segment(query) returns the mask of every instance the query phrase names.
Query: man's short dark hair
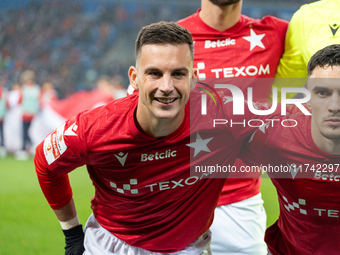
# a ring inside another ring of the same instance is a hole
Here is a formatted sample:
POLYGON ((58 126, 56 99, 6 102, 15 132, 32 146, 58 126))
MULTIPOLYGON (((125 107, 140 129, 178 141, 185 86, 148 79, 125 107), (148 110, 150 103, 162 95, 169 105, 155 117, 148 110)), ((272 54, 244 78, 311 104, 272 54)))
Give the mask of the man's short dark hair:
POLYGON ((340 44, 335 44, 326 47, 316 52, 311 58, 308 63, 307 70, 307 76, 310 77, 313 71, 316 67, 340 66, 340 44))
POLYGON ((136 60, 140 53, 141 49, 143 45, 152 44, 163 44, 163 45, 167 44, 176 45, 187 44, 190 49, 191 57, 193 60, 194 52, 194 48, 192 36, 188 30, 173 22, 166 22, 162 21, 160 22, 151 24, 142 28, 139 33, 137 37, 136 44, 136 60))

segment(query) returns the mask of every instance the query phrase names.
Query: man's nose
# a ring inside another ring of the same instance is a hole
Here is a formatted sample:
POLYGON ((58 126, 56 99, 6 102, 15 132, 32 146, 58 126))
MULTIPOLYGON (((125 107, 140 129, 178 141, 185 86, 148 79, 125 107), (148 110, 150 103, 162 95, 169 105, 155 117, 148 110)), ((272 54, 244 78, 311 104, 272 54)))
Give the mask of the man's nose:
POLYGON ((161 82, 159 89, 163 92, 168 93, 172 91, 174 89, 172 76, 169 74, 164 74, 162 79, 161 82))
POLYGON ((338 113, 340 110, 340 95, 337 93, 333 93, 330 99, 330 103, 328 109, 328 111, 334 113, 338 113))

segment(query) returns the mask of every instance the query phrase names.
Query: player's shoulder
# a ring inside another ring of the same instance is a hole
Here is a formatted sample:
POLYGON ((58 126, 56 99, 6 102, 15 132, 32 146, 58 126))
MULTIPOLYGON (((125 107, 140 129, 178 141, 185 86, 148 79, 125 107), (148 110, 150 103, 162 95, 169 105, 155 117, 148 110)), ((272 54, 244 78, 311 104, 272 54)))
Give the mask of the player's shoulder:
POLYGON ((134 94, 118 99, 112 101, 104 105, 97 107, 93 109, 83 111, 78 114, 79 121, 84 123, 87 127, 93 126, 94 123, 109 123, 113 121, 117 121, 128 117, 131 110, 133 111, 138 101, 138 93, 134 93, 134 94))
POLYGON ((276 33, 280 34, 285 35, 288 27, 289 22, 285 20, 272 16, 266 16, 260 19, 256 19, 243 15, 241 15, 240 23, 241 22, 243 23, 243 27, 250 27, 262 30, 263 31, 268 32, 272 31, 272 33, 276 33))
POLYGON ((191 25, 195 24, 198 13, 197 12, 189 16, 177 21, 176 23, 181 26, 184 27, 193 26, 191 25))
POLYGON ((268 25, 272 25, 276 27, 280 26, 281 27, 287 27, 289 23, 288 21, 272 16, 268 15, 264 17, 263 18, 258 20, 259 24, 268 25))
POLYGON ((311 121, 310 123, 311 117, 310 115, 305 115, 299 112, 300 113, 289 114, 285 116, 280 116, 273 119, 266 123, 268 130, 268 134, 270 134, 270 140, 274 142, 274 143, 278 143, 278 141, 282 141, 282 142, 287 144, 288 140, 292 142, 299 141, 308 141, 307 135, 310 129, 311 121))

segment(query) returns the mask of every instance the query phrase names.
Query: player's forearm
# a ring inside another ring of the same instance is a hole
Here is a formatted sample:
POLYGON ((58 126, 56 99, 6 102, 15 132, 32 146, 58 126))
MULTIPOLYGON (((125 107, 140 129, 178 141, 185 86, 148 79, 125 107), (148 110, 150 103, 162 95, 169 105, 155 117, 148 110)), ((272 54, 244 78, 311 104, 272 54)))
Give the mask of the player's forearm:
POLYGON ((59 221, 65 237, 65 244, 66 242, 65 251, 65 255, 78 255, 83 254, 84 250, 85 250, 84 245, 84 234, 81 223, 79 223, 74 202, 73 197, 68 204, 59 209, 55 209, 54 211, 59 221))
POLYGON ((72 198, 70 202, 63 207, 59 209, 55 209, 53 210, 57 217, 60 223, 63 230, 66 230, 71 229, 79 225, 80 225, 77 214, 74 201, 73 198, 72 198))
POLYGON ((59 221, 68 221, 74 219, 77 215, 77 214, 74 201, 73 198, 72 198, 68 204, 67 204, 63 207, 59 209, 55 209, 53 210, 57 217, 59 221))
POLYGON ((59 209, 67 205, 71 201, 72 197, 72 191, 67 174, 63 175, 58 175, 48 170, 46 160, 44 160, 43 154, 42 143, 37 147, 34 161, 37 175, 39 183, 44 194, 48 202, 52 209, 59 209))

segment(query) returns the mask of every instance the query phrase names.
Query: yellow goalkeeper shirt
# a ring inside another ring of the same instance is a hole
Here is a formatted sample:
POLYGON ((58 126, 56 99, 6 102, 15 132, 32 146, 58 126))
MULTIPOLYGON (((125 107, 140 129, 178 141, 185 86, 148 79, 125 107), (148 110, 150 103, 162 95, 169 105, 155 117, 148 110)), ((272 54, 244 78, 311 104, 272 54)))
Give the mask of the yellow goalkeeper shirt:
MULTIPOLYGON (((278 94, 281 94, 281 87, 301 87, 305 84, 307 75, 307 65, 309 60, 314 53, 320 49, 332 44, 340 44, 340 0, 322 0, 309 4, 303 5, 293 16, 290 22, 285 42, 285 51, 280 61, 275 78, 301 78, 287 81, 280 79, 276 79, 273 86, 278 87, 278 94)), ((287 94, 287 98, 292 97, 294 93, 290 94, 287 94)))

